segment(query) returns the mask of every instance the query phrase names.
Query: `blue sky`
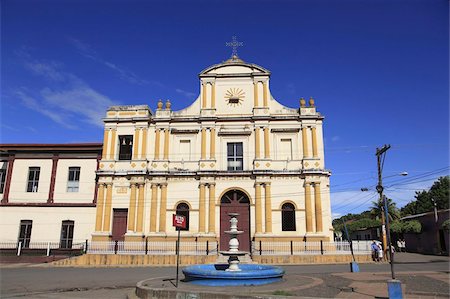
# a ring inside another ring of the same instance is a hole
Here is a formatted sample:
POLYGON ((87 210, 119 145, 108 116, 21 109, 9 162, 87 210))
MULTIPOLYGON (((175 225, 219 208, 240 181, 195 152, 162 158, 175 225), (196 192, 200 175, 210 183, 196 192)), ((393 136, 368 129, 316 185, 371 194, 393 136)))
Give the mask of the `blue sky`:
POLYGON ((109 104, 147 104, 154 110, 158 99, 171 99, 174 110, 186 107, 195 99, 199 91, 197 74, 206 67, 229 58, 231 51, 224 45, 235 34, 244 44, 238 55, 246 61, 258 64, 272 71, 271 92, 278 101, 287 106, 298 107, 298 98, 314 96, 319 111, 325 116, 324 126, 326 165, 334 173, 331 178, 332 210, 335 215, 363 211, 375 198, 376 166, 375 149, 387 143, 393 145, 387 154, 384 171, 387 193, 400 207, 413 199, 414 191, 429 187, 435 178, 449 173, 449 6, 446 0, 288 1, 38 1, 4 0, 1 4, 1 143, 47 143, 102 142, 102 119, 109 104), (407 170, 410 176, 400 178, 394 175, 407 170), (361 193, 360 187, 369 187, 370 192, 361 193))

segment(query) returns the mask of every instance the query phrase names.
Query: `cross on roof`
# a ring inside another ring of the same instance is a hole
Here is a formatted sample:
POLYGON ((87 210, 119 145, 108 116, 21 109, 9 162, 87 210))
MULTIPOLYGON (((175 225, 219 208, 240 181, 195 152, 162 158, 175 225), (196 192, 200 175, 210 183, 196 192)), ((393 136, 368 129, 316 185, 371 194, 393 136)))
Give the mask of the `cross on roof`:
POLYGON ((232 41, 230 42, 226 42, 226 46, 231 47, 232 47, 232 57, 236 56, 237 58, 237 48, 241 46, 243 46, 243 42, 238 42, 236 36, 232 36, 232 41))

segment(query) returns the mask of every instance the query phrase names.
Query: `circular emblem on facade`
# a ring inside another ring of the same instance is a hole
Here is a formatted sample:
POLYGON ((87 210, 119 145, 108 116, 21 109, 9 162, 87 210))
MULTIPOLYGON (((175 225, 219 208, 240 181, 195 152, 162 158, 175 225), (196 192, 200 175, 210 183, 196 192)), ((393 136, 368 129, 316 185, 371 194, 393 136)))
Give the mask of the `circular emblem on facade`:
POLYGON ((225 98, 229 106, 237 106, 242 104, 243 100, 245 97, 245 92, 240 88, 231 88, 227 90, 225 94, 225 98))

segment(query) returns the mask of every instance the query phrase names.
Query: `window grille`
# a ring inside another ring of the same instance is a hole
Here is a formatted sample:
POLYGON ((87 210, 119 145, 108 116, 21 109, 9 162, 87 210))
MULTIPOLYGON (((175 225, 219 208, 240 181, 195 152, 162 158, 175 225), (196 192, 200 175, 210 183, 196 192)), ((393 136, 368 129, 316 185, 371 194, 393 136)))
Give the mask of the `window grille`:
POLYGON ((296 229, 295 212, 295 208, 293 204, 289 203, 286 203, 282 205, 282 231, 295 231, 296 229))

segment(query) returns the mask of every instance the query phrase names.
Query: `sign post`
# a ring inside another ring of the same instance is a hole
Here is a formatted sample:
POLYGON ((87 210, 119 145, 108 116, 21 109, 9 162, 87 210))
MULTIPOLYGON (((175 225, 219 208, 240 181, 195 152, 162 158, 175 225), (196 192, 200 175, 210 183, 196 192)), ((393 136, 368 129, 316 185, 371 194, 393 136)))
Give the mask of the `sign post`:
POLYGON ((178 287, 179 273, 179 266, 180 246, 180 230, 186 228, 186 218, 185 216, 173 214, 172 221, 173 219, 173 225, 176 229, 178 232, 178 237, 176 247, 177 258, 176 277, 176 288, 178 287))

